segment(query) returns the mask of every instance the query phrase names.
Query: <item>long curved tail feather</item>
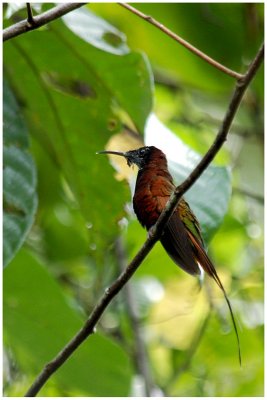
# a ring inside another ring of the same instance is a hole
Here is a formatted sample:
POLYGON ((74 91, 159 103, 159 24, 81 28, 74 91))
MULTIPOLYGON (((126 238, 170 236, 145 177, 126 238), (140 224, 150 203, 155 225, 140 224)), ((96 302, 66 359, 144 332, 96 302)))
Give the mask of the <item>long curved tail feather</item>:
POLYGON ((239 336, 235 319, 231 304, 223 285, 219 277, 213 264, 206 253, 204 249, 196 239, 192 233, 188 231, 188 233, 193 244, 196 252, 196 257, 198 262, 207 274, 214 279, 214 280, 222 291, 230 312, 231 318, 233 325, 237 341, 239 362, 240 366, 242 365, 241 349, 239 336))

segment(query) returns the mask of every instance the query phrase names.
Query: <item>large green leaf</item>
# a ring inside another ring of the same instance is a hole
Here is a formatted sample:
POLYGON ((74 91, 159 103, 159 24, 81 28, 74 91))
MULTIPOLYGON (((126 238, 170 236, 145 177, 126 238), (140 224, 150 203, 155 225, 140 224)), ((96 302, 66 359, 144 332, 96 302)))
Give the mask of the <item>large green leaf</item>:
POLYGON ((151 104, 151 82, 150 73, 146 60, 140 54, 132 53, 121 56, 110 54, 95 48, 76 36, 60 21, 55 21, 52 29, 30 33, 6 43, 4 56, 6 69, 17 95, 22 103, 33 134, 60 168, 78 202, 86 223, 93 227, 88 231, 90 244, 101 254, 106 245, 113 238, 117 228, 116 224, 107 222, 110 218, 119 219, 123 214, 122 199, 126 199, 126 191, 123 186, 113 181, 111 167, 101 159, 95 155, 96 151, 103 149, 110 135, 119 129, 119 122, 113 111, 115 99, 129 114, 136 115, 136 125, 144 125, 148 109, 144 112, 145 104, 151 104), (22 86, 20 80, 24 77, 22 86), (141 115, 138 120, 137 113, 141 115))
MULTIPOLYGON (((209 241, 222 222, 227 211, 231 193, 231 186, 230 173, 228 168, 214 165, 210 165, 204 172, 189 191, 184 195, 201 224, 203 236, 206 241, 209 241)), ((154 145, 166 153, 170 170, 177 185, 185 180, 200 160, 201 156, 187 146, 176 136, 159 121, 153 114, 149 119, 146 129, 145 141, 147 145, 154 145)))
MULTIPOLYGON (((4 279, 4 324, 6 336, 6 344, 11 347, 18 363, 25 372, 32 375, 38 374, 45 364, 58 353, 82 326, 82 319, 79 311, 69 304, 63 295, 61 289, 45 267, 38 262, 30 253, 22 250, 11 263, 9 268, 5 270, 4 279)), ((56 382, 66 391, 77 391, 88 396, 128 396, 130 388, 131 371, 128 358, 125 353, 116 343, 97 332, 86 341, 54 376, 51 381, 56 382)))
MULTIPOLYGON (((110 92, 113 94, 121 106, 129 115, 140 132, 143 132, 147 117, 151 111, 152 107, 153 77, 150 65, 145 54, 130 52, 126 45, 124 35, 120 33, 106 22, 88 10, 83 8, 74 11, 63 18, 66 26, 85 41, 79 43, 84 61, 91 65, 110 92), (107 39, 114 30, 112 44, 107 44, 107 39), (95 47, 91 47, 89 52, 85 42, 91 43, 95 47), (98 48, 106 51, 104 52, 99 51, 98 48), (115 37, 119 38, 114 43, 115 37), (119 58, 116 54, 122 55, 119 58), (97 25, 97 30, 93 28, 97 25), (94 38, 97 34, 97 40, 94 38)), ((72 35, 68 31, 64 30, 64 36, 73 46, 77 46, 77 39, 72 35)), ((63 33, 61 28, 59 33, 63 33)))
POLYGON ((3 162, 4 166, 3 175, 3 198, 4 202, 3 223, 3 250, 4 266, 6 266, 14 256, 23 243, 28 232, 32 225, 37 206, 36 181, 36 172, 34 163, 31 156, 28 151, 28 131, 17 104, 13 95, 6 81, 4 81, 3 113, 4 123, 4 141, 3 162))

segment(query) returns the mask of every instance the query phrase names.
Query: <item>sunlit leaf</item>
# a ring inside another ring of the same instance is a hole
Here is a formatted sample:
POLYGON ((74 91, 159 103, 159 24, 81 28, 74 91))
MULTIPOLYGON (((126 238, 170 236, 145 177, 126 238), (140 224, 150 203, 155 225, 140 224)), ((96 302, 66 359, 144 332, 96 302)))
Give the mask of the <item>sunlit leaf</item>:
POLYGON ((121 32, 113 26, 103 19, 99 17, 91 11, 85 8, 81 8, 65 15, 63 18, 64 23, 68 26, 68 28, 81 38, 87 42, 100 49, 114 54, 121 55, 129 53, 129 49, 126 43, 126 36, 121 32))

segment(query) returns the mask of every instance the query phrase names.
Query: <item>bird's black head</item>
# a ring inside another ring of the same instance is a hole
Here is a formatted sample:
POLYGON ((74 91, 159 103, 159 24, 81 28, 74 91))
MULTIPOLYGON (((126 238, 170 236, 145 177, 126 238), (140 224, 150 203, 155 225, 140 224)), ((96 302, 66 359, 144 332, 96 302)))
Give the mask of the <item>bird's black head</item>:
POLYGON ((141 169, 148 163, 150 157, 154 147, 152 146, 146 146, 138 149, 129 151, 125 153, 125 157, 127 161, 128 166, 131 166, 133 164, 137 165, 138 168, 141 169))
POLYGON ((123 156, 126 158, 128 166, 130 166, 133 164, 137 165, 138 168, 141 169, 148 163, 151 157, 152 153, 156 151, 161 152, 156 147, 152 146, 146 146, 138 149, 125 152, 106 151, 102 151, 97 154, 113 154, 123 156))

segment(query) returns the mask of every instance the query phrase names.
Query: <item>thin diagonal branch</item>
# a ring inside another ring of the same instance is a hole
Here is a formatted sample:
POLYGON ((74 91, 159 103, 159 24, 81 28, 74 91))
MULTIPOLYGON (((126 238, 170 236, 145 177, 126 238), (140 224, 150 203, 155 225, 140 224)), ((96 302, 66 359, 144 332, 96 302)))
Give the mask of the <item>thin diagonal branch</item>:
POLYGON ((225 141, 231 125, 245 91, 251 81, 255 75, 263 60, 264 52, 264 46, 262 46, 254 59, 243 78, 238 81, 227 110, 220 129, 214 142, 206 154, 189 176, 181 185, 177 187, 160 216, 149 236, 139 251, 127 267, 111 285, 107 289, 94 308, 84 325, 80 330, 54 358, 43 369, 37 377, 28 391, 25 396, 30 397, 35 396, 44 385, 51 375, 55 373, 58 369, 73 353, 94 331, 96 325, 105 310, 111 301, 129 280, 138 268, 160 237, 163 231, 165 225, 169 219, 182 196, 196 181, 214 158, 222 146, 225 141))
POLYGON ((31 31, 40 27, 76 9, 81 7, 88 3, 68 3, 60 4, 45 12, 34 17, 32 15, 31 11, 29 13, 30 6, 27 2, 28 19, 19 22, 3 30, 3 41, 5 41, 27 32, 31 31))
POLYGON ((239 194, 243 196, 245 196, 256 201, 257 202, 261 205, 264 206, 264 197, 265 196, 254 193, 253 193, 247 190, 242 188, 234 187, 233 189, 233 193, 235 194, 239 194))
POLYGON ((226 74, 236 79, 240 79, 244 76, 235 71, 228 68, 222 64, 213 59, 209 56, 201 51, 179 36, 152 17, 143 13, 130 5, 126 3, 117 3, 136 15, 154 26, 159 29, 173 39, 178 42, 190 51, 214 67, 226 74))

